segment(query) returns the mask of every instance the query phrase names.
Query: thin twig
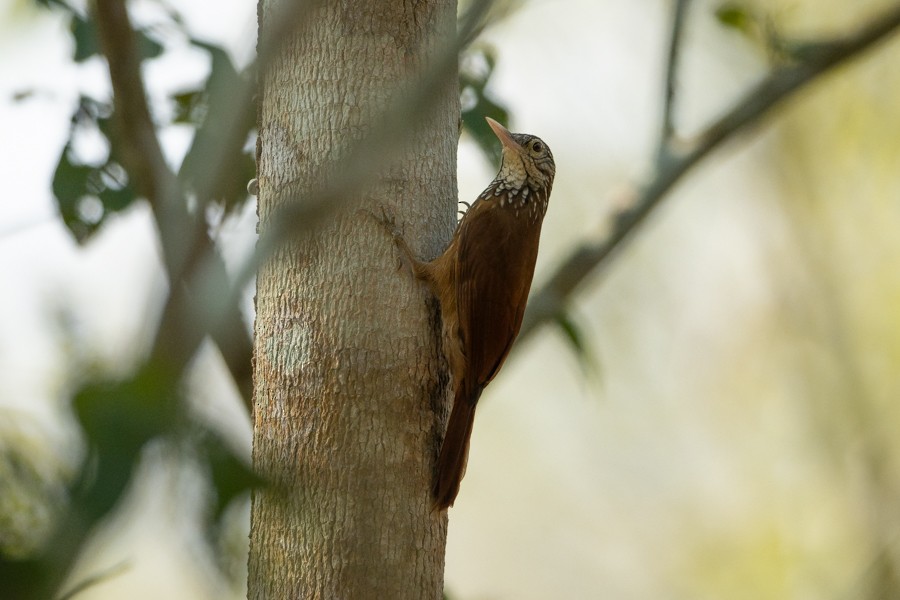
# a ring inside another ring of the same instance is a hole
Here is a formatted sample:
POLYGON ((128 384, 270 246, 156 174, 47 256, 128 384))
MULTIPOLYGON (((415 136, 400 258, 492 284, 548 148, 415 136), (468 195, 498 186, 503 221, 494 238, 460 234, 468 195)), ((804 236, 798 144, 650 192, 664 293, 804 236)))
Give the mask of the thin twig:
POLYGON ((664 104, 660 136, 658 145, 657 160, 662 160, 665 153, 669 152, 674 135, 674 106, 678 69, 680 61, 680 52, 685 18, 690 0, 675 0, 673 11, 666 67, 664 104))
POLYGON ((777 68, 731 109, 705 129, 691 145, 657 165, 656 176, 639 192, 635 205, 617 215, 612 232, 604 239, 586 241, 575 249, 531 297, 519 338, 526 338, 541 324, 554 319, 564 310, 568 299, 587 277, 601 267, 605 267, 674 185, 699 162, 724 142, 747 130, 773 111, 775 107, 827 71, 857 56, 894 32, 900 25, 900 4, 884 12, 851 34, 810 46, 806 60, 777 68))

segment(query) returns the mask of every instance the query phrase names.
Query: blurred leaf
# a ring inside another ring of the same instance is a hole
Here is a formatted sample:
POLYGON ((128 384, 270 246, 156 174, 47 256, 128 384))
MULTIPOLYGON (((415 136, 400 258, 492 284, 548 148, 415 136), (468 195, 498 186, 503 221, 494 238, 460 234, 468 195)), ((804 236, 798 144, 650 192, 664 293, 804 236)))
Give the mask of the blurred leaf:
POLYGON ((82 198, 86 196, 90 181, 95 169, 84 165, 74 164, 70 158, 70 147, 68 143, 63 149, 52 182, 52 190, 62 217, 65 224, 79 243, 84 243, 97 228, 100 223, 89 223, 84 221, 79 214, 79 204, 82 198))
POLYGON ((564 313, 559 313, 556 318, 556 323, 560 328, 565 338, 571 346, 573 351, 581 360, 587 352, 586 344, 584 336, 578 325, 572 320, 568 314, 564 313))
POLYGON ((719 22, 726 27, 734 30, 755 44, 767 53, 770 59, 779 59, 784 58, 784 53, 781 47, 781 41, 771 22, 763 15, 754 11, 745 4, 737 2, 727 2, 716 9, 715 15, 719 22))
POLYGON ((63 9, 71 12, 73 10, 70 5, 65 2, 61 0, 35 0, 36 4, 40 7, 51 9, 55 7, 63 9))
MULTIPOLYGON (((228 128, 223 124, 229 113, 230 103, 234 101, 233 91, 241 84, 241 76, 235 68, 228 54, 219 46, 192 39, 192 44, 208 52, 211 58, 211 70, 203 89, 185 91, 174 96, 177 120, 196 124, 198 129, 179 171, 179 177, 187 188, 196 190, 198 175, 208 169, 208 162, 228 145, 228 128)), ((254 178, 256 173, 255 158, 240 147, 224 157, 222 176, 216 180, 213 189, 209 190, 211 197, 199 199, 203 202, 213 200, 221 203, 228 212, 242 205, 247 199, 247 182, 254 178)), ((239 125, 241 140, 247 140, 255 125, 255 110, 249 110, 239 125)))
POLYGON ((586 377, 591 378, 595 378, 599 373, 599 362, 596 357, 580 324, 575 321, 569 313, 565 312, 561 312, 556 315, 555 322, 564 336, 577 360, 579 365, 586 377))
POLYGON ((65 224, 80 245, 85 243, 103 223, 109 214, 128 208, 137 197, 128 183, 113 178, 110 174, 115 172, 124 177, 124 171, 117 163, 110 161, 98 166, 82 164, 74 160, 70 143, 67 143, 62 152, 53 177, 52 188, 61 215, 65 224))
POLYGON ((755 19, 747 9, 741 5, 734 3, 726 3, 716 9, 715 15, 719 22, 725 26, 747 34, 751 33, 756 23, 755 19))
POLYGON ((107 212, 114 212, 122 210, 130 205, 135 198, 134 192, 124 183, 118 179, 112 178, 109 174, 115 168, 121 175, 125 175, 125 171, 116 163, 110 161, 105 165, 101 175, 105 189, 98 194, 107 212))
POLYGON ((465 58, 460 69, 460 88, 463 126, 473 138, 486 156, 495 166, 499 166, 501 154, 500 144, 484 118, 489 117, 505 125, 508 123, 509 115, 508 110, 490 97, 486 90, 495 65, 494 49, 487 47, 480 47, 472 50, 465 58))
POLYGON ((139 29, 135 32, 137 36, 137 43, 139 54, 142 59, 152 59, 158 57, 163 53, 164 49, 162 45, 147 34, 146 30, 139 29))
POLYGON ((207 432, 203 437, 200 449, 209 469, 210 477, 216 493, 216 502, 212 516, 217 522, 231 502, 252 489, 263 485, 264 480, 255 473, 248 464, 239 458, 227 444, 217 435, 207 432))
POLYGON ((96 28, 93 21, 80 17, 78 14, 73 12, 70 28, 75 42, 75 48, 73 57, 76 62, 82 62, 99 53, 99 44, 97 38, 96 28))
POLYGON ((231 447, 216 433, 198 423, 192 423, 194 431, 199 430, 199 442, 196 435, 191 441, 196 458, 207 475, 211 490, 214 495, 202 522, 204 536, 222 576, 233 578, 241 573, 241 565, 247 559, 242 556, 243 540, 246 533, 236 520, 249 499, 249 492, 264 485, 265 481, 254 472, 249 464, 235 454, 231 447))
POLYGON ((129 466, 146 442, 165 431, 170 423, 171 391, 166 388, 163 382, 158 382, 147 376, 140 376, 123 382, 100 382, 86 385, 76 395, 73 401, 73 408, 91 447, 115 463, 125 461, 129 466))
POLYGON ((73 398, 73 409, 86 437, 94 466, 85 469, 79 486, 78 501, 85 517, 94 522, 108 513, 119 500, 135 469, 142 450, 150 440, 173 433, 177 421, 180 396, 172 375, 158 369, 146 367, 132 378, 124 381, 90 383, 82 388, 73 398))
POLYGON ((149 441, 172 433, 176 421, 179 396, 175 371, 146 367, 126 381, 91 383, 84 386, 74 395, 72 407, 86 437, 89 456, 77 479, 69 489, 70 505, 41 553, 26 560, 10 560, 0 557, 0 580, 3 586, 3 598, 40 599, 58 596, 58 590, 93 527, 116 506, 127 488, 142 452, 149 441))
POLYGON ((35 559, 28 559, 22 560, 0 555, 0 581, 2 585, 3 598, 35 598, 34 589, 47 579, 47 564, 35 559))
POLYGON ((175 104, 175 113, 172 122, 174 123, 196 125, 201 123, 206 113, 207 104, 204 89, 197 89, 174 94, 171 98, 175 104))
MULTIPOLYGON (((73 57, 76 62, 82 62, 101 52, 95 23, 92 19, 83 17, 66 6, 62 5, 70 11, 72 16, 70 27, 75 43, 75 49, 73 57)), ((141 59, 151 59, 161 55, 164 49, 162 45, 153 39, 142 28, 135 31, 138 50, 141 59)))
POLYGON ((112 129, 111 111, 110 106, 87 97, 81 97, 79 106, 72 118, 70 137, 63 149, 53 177, 52 190, 64 222, 79 244, 84 243, 100 228, 109 214, 128 208, 136 198, 135 192, 130 186, 127 172, 117 160, 118 154, 112 129), (95 127, 105 139, 110 149, 106 160, 99 164, 87 164, 79 161, 72 148, 73 142, 81 127, 95 127))

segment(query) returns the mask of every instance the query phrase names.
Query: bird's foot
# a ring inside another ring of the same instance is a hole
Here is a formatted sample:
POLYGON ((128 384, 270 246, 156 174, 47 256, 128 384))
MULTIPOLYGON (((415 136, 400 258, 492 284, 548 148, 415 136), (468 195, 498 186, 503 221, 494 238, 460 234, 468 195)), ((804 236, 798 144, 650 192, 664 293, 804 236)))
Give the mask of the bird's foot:
POLYGON ((403 233, 401 229, 397 224, 395 214, 385 206, 381 206, 378 211, 367 209, 360 209, 360 211, 377 222, 392 238, 396 243, 403 238, 403 233))
POLYGON ((394 243, 401 251, 397 269, 400 270, 405 267, 410 268, 407 257, 409 251, 404 238, 402 229, 398 226, 394 212, 382 205, 377 211, 368 209, 360 209, 365 215, 375 220, 391 237, 394 243))

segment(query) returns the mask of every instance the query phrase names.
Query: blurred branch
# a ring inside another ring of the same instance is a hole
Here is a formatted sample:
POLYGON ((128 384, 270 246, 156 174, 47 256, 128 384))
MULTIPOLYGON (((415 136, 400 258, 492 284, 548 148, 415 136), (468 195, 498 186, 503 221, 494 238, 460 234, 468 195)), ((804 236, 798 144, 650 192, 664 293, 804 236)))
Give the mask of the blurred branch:
POLYGON ((122 561, 112 566, 105 569, 82 580, 61 596, 56 600, 70 600, 79 594, 95 586, 103 583, 126 572, 131 566, 130 561, 122 561))
POLYGON ((141 58, 138 53, 134 35, 124 2, 120 0, 97 0, 94 15, 102 48, 107 59, 114 96, 114 104, 121 135, 125 143, 124 150, 128 168, 143 193, 147 196, 155 211, 161 212, 170 211, 178 205, 179 195, 178 185, 174 175, 167 165, 155 131, 146 98, 140 71, 141 58))
MULTIPOLYGON (((564 311, 567 300, 587 277, 600 267, 606 266, 676 183, 698 163, 724 142, 745 131, 773 112, 774 108, 831 69, 859 55, 887 37, 900 27, 900 4, 874 18, 851 34, 804 45, 803 59, 777 68, 746 94, 744 98, 692 140, 683 141, 670 134, 657 160, 655 176, 638 192, 634 204, 616 215, 611 233, 600 239, 585 241, 572 252, 530 299, 520 336, 527 337, 542 323, 553 320, 564 311)), ((680 28, 676 14, 675 29, 680 28)), ((673 68, 670 57, 670 74, 673 68)), ((673 34, 673 41, 679 37, 673 34)))
POLYGON ((674 128, 673 115, 676 83, 684 21, 690 0, 675 0, 673 12, 666 69, 665 88, 665 93, 662 123, 657 160, 663 160, 663 155, 669 148, 669 143, 674 136, 674 128))
MULTIPOLYGON (((458 59, 459 51, 471 41, 492 2, 488 0, 475 1, 460 22, 458 35, 451 46, 442 50, 430 68, 377 124, 365 139, 356 144, 340 164, 331 166, 343 176, 332 187, 310 194, 302 203, 292 202, 272 221, 278 224, 261 239, 257 252, 231 282, 201 219, 188 214, 178 180, 167 167, 155 134, 139 72, 139 57, 134 49, 125 51, 133 32, 121 0, 97 0, 97 19, 104 50, 108 57, 117 109, 120 100, 132 109, 122 114, 125 146, 140 149, 136 156, 130 156, 128 167, 141 176, 140 189, 149 199, 160 230, 170 281, 200 285, 192 275, 203 274, 203 286, 190 290, 196 304, 183 304, 175 298, 183 292, 172 285, 172 296, 165 307, 155 347, 158 358, 178 363, 188 360, 203 337, 191 341, 185 338, 198 336, 194 326, 201 322, 216 342, 252 416, 252 343, 240 319, 239 294, 266 256, 290 236, 313 227, 342 204, 334 199, 344 198, 385 165, 393 153, 383 151, 411 131, 409 116, 420 118, 441 93, 440 83, 458 59), (110 10, 110 5, 117 5, 120 10, 110 10), (164 195, 158 193, 161 189, 170 191, 164 195)), ((197 198, 205 202, 229 165, 228 157, 241 150, 247 135, 237 124, 245 121, 245 115, 253 110, 258 78, 275 59, 288 37, 301 34, 315 20, 310 17, 322 0, 279 4, 278 13, 260 25, 270 31, 260 38, 257 57, 236 89, 230 90, 231 98, 219 118, 226 125, 222 138, 194 175, 197 198)))
MULTIPOLYGON (((493 0, 475 0, 459 21, 455 39, 445 47, 438 50, 435 59, 399 93, 389 107, 373 120, 373 126, 362 139, 356 141, 342 157, 322 167, 341 176, 325 178, 326 185, 301 194, 292 184, 274 192, 288 198, 266 222, 260 224, 259 238, 255 251, 246 258, 235 274, 228 295, 236 299, 246 283, 251 280, 263 263, 285 243, 323 224, 325 220, 346 205, 356 192, 388 165, 416 130, 416 126, 445 91, 443 86, 449 73, 455 72, 460 53, 472 40, 473 32, 483 25, 493 0)), ((207 329, 214 331, 223 325, 222 305, 214 303, 223 297, 222 288, 209 286, 197 289, 198 296, 209 301, 202 314, 195 316, 205 321, 207 329)), ((274 58, 284 39, 276 40, 261 35, 258 59, 250 70, 259 76, 274 58)), ((286 36, 291 31, 283 26, 288 22, 307 23, 311 20, 307 14, 302 14, 302 4, 301 8, 272 19, 278 28, 270 35, 286 36)), ((235 91, 236 103, 249 102, 254 89, 249 82, 244 87, 235 91)), ((285 8, 299 6, 291 3, 282 3, 285 8)), ((255 191, 259 193, 259 182, 254 180, 255 191)))
MULTIPOLYGON (((379 118, 368 136, 356 144, 341 161, 330 167, 342 176, 330 186, 312 193, 301 202, 291 202, 273 221, 277 225, 261 238, 256 251, 231 282, 224 280, 224 268, 219 257, 195 244, 188 254, 192 268, 182 279, 194 282, 189 294, 178 286, 172 286, 149 362, 181 370, 202 341, 202 331, 210 331, 216 340, 233 334, 234 320, 227 318, 247 281, 252 277, 260 263, 283 242, 300 232, 312 228, 342 205, 342 201, 386 164, 399 142, 413 130, 411 123, 422 118, 441 93, 440 85, 457 61, 459 52, 471 38, 471 33, 483 20, 492 0, 476 1, 462 21, 454 42, 444 49, 407 94, 401 94, 400 99, 379 118), (205 303, 202 307, 195 305, 198 300, 205 303)), ((311 13, 322 0, 313 0, 306 2, 280 4, 280 12, 263 26, 272 25, 272 32, 261 38, 256 61, 251 66, 242 86, 232 91, 234 99, 222 121, 231 124, 241 122, 241 114, 252 109, 257 77, 273 62, 280 49, 290 36, 300 34, 311 22, 311 13)), ((234 134, 238 127, 231 127, 219 154, 209 157, 204 171, 196 176, 198 197, 203 198, 224 167, 227 147, 237 150, 244 144, 243 137, 234 134)), ((144 108, 137 116, 151 123, 140 78, 123 79, 117 82, 123 88, 123 97, 143 104, 144 108)), ((192 231, 163 229, 161 224, 161 237, 165 247, 170 235, 186 234, 189 239, 209 240, 204 231, 195 226, 192 231)), ((122 4, 121 0, 98 0, 99 13, 105 11, 104 4, 122 4)), ((115 17, 123 20, 115 26, 130 27, 124 10, 115 17)), ((119 89, 115 78, 112 85, 118 99, 119 89)), ((247 360, 240 362, 249 366, 251 351, 247 351, 247 360)), ((116 56, 110 63, 129 60, 116 56)), ((185 204, 175 201, 176 210, 185 204)), ((170 172, 160 175, 168 180, 170 172)))
MULTIPOLYGON (((455 82, 447 81, 448 73, 454 72, 461 51, 470 43, 475 31, 481 27, 494 0, 476 0, 460 20, 454 41, 438 51, 435 58, 418 77, 414 78, 404 92, 399 93, 393 104, 376 119, 365 137, 355 142, 345 155, 333 163, 322 166, 331 173, 339 173, 339 177, 324 178, 327 182, 325 186, 300 198, 284 203, 261 232, 256 252, 248 258, 236 277, 237 288, 255 274, 259 266, 281 245, 295 236, 318 226, 351 198, 356 191, 383 169, 402 148, 431 107, 446 91, 445 86, 455 82)), ((281 194, 296 195, 295 191, 289 187, 281 194)))
MULTIPOLYGON (((173 293, 188 282, 201 261, 209 261, 217 279, 227 284, 227 275, 224 264, 207 232, 202 210, 193 215, 188 212, 184 194, 177 178, 166 162, 150 112, 141 76, 141 59, 125 4, 122 0, 96 0, 94 16, 103 53, 107 58, 113 92, 115 112, 126 169, 135 179, 136 189, 148 199, 160 233, 163 258, 173 293)), ((229 327, 210 332, 222 354, 248 410, 252 415, 250 367, 252 344, 242 320, 238 302, 236 297, 228 309, 229 327)), ((168 346, 161 349, 160 357, 172 362, 180 363, 191 358, 179 351, 184 345, 178 341, 186 323, 182 321, 168 321, 164 319, 157 337, 168 346)))
POLYGON ((203 168, 196 175, 198 198, 208 198, 210 190, 215 189, 215 182, 222 177, 228 164, 227 157, 241 150, 246 141, 241 128, 234 125, 243 122, 246 115, 255 110, 254 98, 258 91, 258 82, 265 70, 273 63, 283 46, 290 37, 300 35, 316 20, 311 18, 314 10, 321 5, 323 0, 302 0, 291 2, 279 2, 274 16, 259 24, 261 31, 266 30, 265 35, 260 34, 257 44, 257 57, 244 72, 243 82, 235 89, 229 90, 230 100, 225 107, 220 119, 225 129, 222 141, 208 157, 203 168))

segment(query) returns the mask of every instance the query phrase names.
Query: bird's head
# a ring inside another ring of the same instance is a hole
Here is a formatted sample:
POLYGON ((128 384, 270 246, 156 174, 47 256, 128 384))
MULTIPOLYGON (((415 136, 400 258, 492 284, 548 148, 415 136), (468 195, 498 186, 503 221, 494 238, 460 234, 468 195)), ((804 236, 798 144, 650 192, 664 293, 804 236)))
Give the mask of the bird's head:
POLYGON ((508 188, 520 189, 528 185, 533 191, 542 190, 550 191, 555 174, 555 165, 553 155, 546 143, 536 136, 528 134, 512 133, 495 120, 486 117, 487 122, 502 144, 502 155, 500 171, 497 178, 505 183, 508 188))

